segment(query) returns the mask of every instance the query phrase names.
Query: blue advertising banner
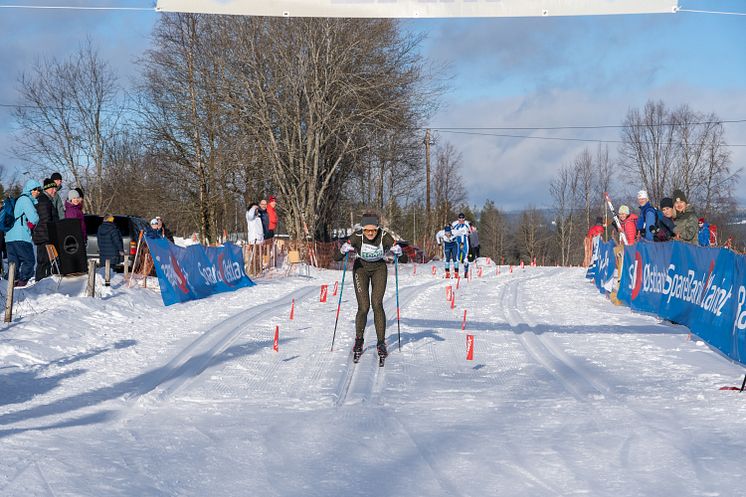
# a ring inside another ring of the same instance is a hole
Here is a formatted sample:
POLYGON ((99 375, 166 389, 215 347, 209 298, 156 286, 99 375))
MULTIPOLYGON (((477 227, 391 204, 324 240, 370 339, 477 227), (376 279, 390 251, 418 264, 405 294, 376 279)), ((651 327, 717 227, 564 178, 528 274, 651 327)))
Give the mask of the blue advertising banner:
POLYGON ((628 305, 633 309, 648 312, 657 313, 663 298, 663 291, 665 284, 666 273, 670 261, 673 243, 655 243, 642 240, 632 245, 624 246, 624 261, 621 280, 617 298, 628 305))
POLYGON ((594 277, 596 286, 601 293, 610 292, 616 267, 616 263, 614 249, 616 244, 612 239, 608 242, 601 241, 598 245, 598 257, 596 263, 596 269, 594 277))
POLYGON ((146 238, 154 263, 160 286, 163 301, 166 306, 178 303, 202 298, 221 292, 233 291, 239 288, 254 286, 254 282, 245 274, 243 266, 243 256, 240 248, 228 242, 223 247, 206 247, 199 245, 180 247, 165 239, 150 239, 146 238))
POLYGON ((618 298, 634 309, 653 313, 661 317, 686 326, 695 334, 711 346, 742 365, 746 359, 746 257, 724 249, 698 247, 690 244, 674 241, 663 243, 641 242, 625 247, 625 256, 618 298))

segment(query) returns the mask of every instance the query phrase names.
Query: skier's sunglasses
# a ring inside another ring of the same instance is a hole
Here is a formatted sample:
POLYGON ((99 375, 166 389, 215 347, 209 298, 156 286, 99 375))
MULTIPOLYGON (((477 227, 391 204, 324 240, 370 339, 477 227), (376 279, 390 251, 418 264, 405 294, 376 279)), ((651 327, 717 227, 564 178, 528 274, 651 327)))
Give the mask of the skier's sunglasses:
POLYGON ((366 233, 375 233, 379 230, 376 228, 372 229, 363 229, 363 232, 366 233))

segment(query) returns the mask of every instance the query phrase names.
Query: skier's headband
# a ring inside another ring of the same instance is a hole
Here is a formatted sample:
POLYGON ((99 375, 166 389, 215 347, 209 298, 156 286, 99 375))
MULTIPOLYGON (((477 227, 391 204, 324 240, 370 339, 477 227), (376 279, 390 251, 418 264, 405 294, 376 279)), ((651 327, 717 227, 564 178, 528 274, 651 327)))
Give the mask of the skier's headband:
POLYGON ((370 214, 366 214, 362 216, 360 225, 363 227, 371 225, 378 227, 379 225, 379 220, 377 216, 370 214))

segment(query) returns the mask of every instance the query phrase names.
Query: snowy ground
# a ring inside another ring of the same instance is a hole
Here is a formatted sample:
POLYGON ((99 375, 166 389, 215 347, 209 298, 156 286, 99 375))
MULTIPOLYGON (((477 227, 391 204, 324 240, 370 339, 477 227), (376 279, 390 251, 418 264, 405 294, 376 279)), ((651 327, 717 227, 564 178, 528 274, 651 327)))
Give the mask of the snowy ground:
POLYGON ((580 269, 528 268, 497 276, 494 266, 485 266, 483 278, 459 285, 454 310, 445 299, 446 280, 431 277, 428 266, 401 265, 400 269, 401 353, 397 349, 394 279, 390 278, 386 302, 390 356, 384 369, 377 368, 371 315, 365 353, 356 367, 350 361, 355 301, 347 278, 335 350, 329 352, 337 300, 319 304, 319 284, 336 282, 342 273, 328 270, 305 277, 259 281, 255 287, 165 309, 154 289, 127 288, 119 274, 111 288, 100 288, 96 299, 82 296, 84 279, 65 279, 58 294, 51 279, 17 293, 15 322, 0 329, 0 496, 321 496, 657 496, 746 496, 742 458, 746 451, 746 395, 718 390, 719 386, 739 384, 744 371, 688 336, 687 330, 613 305, 586 282, 580 269), (465 332, 476 336, 475 361, 465 360, 465 332), (271 350, 275 325, 280 325, 279 353, 271 350), (295 320, 288 320, 291 299, 295 298, 295 320), (466 332, 460 331, 464 309, 467 313, 466 332))

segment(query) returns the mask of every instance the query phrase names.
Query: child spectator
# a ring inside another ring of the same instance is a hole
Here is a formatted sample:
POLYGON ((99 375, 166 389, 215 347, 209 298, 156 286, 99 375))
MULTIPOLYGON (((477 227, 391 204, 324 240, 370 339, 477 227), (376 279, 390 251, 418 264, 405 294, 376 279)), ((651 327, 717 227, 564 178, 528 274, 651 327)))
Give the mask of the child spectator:
POLYGON ((104 218, 102 223, 97 232, 97 237, 100 259, 102 266, 108 259, 112 267, 123 263, 124 249, 123 239, 120 231, 114 222, 114 216, 108 213, 104 218))

